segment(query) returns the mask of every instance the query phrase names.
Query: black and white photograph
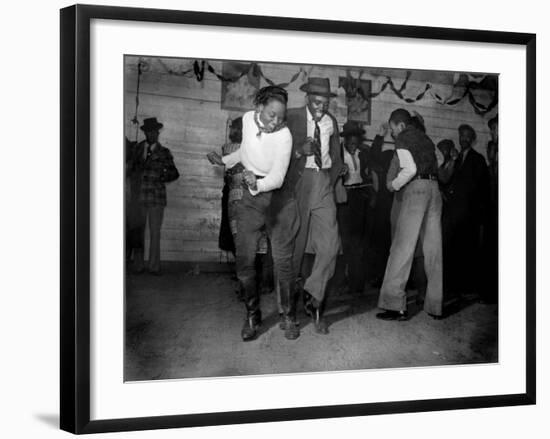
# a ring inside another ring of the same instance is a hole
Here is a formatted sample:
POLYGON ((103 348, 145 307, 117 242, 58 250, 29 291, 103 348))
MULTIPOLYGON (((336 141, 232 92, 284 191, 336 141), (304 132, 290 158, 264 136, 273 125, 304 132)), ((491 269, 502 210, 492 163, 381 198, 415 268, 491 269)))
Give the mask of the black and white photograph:
POLYGON ((494 363, 499 362, 498 207, 498 124, 499 72, 413 70, 364 65, 346 66, 125 54, 123 61, 124 77, 124 184, 124 378, 126 382, 176 379, 424 367, 494 363))

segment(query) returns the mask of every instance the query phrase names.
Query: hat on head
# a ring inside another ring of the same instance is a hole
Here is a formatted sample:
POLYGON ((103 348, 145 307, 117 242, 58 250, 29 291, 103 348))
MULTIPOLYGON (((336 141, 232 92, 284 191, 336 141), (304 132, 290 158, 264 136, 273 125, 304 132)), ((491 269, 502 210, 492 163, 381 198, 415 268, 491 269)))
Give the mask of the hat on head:
POLYGON ((351 121, 347 121, 343 126, 343 128, 340 134, 341 137, 354 136, 359 136, 361 137, 365 135, 365 131, 357 122, 351 121))
POLYGON ((145 132, 158 130, 163 127, 163 124, 158 122, 156 118, 157 117, 154 117, 145 119, 143 124, 140 128, 145 132))
POLYGON ((330 82, 328 78, 309 77, 307 82, 301 85, 299 89, 303 91, 307 94, 323 96, 328 97, 333 97, 337 96, 336 94, 331 92, 330 86, 330 82))

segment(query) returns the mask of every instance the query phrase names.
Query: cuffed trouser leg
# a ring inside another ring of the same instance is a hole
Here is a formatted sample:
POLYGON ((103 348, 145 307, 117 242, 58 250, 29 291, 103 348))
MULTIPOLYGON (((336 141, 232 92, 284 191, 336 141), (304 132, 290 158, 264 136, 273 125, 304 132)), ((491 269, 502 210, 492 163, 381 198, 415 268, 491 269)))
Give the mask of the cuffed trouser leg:
POLYGON ((437 187, 437 183, 429 180, 413 180, 404 188, 401 203, 395 224, 395 230, 378 303, 379 307, 387 310, 402 311, 406 310, 407 300, 405 287, 409 277, 415 250, 425 218, 431 208, 431 199, 433 195, 433 184, 437 187))

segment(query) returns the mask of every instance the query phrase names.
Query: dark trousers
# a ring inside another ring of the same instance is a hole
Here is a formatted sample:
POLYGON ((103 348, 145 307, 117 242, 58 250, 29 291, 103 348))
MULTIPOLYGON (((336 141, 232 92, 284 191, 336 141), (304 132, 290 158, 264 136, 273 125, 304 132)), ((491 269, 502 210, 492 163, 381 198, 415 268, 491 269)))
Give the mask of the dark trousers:
MULTIPOLYGON (((347 203, 338 204, 337 211, 338 225, 342 244, 343 254, 342 256, 343 264, 337 264, 337 270, 343 270, 347 275, 348 284, 351 292, 362 292, 364 288, 366 276, 365 246, 366 242, 368 195, 363 188, 347 189, 347 203)), ((342 277, 341 272, 334 276, 342 277)))
POLYGON ((445 206, 443 219, 444 271, 444 286, 446 294, 451 298, 459 298, 466 295, 479 293, 480 281, 480 258, 482 249, 480 243, 481 222, 465 207, 451 199, 445 206))
MULTIPOLYGON (((148 269, 151 272, 159 272, 161 268, 160 263, 160 251, 161 229, 164 212, 164 206, 143 206, 139 209, 140 221, 139 232, 142 242, 145 240, 145 228, 148 221, 149 226, 150 244, 149 248, 148 269)), ((135 261, 136 269, 139 270, 143 269, 144 265, 143 245, 141 249, 136 251, 135 261)))
POLYGON ((236 258, 237 276, 242 286, 248 315, 254 317, 260 315, 259 298, 259 293, 256 282, 256 270, 255 266, 257 245, 264 224, 270 239, 275 278, 279 284, 285 284, 285 291, 288 290, 288 285, 294 285, 295 275, 292 263, 292 256, 295 238, 299 225, 298 216, 295 201, 290 199, 284 206, 271 206, 271 193, 262 193, 252 196, 249 191, 245 189, 242 200, 238 203, 237 212, 236 258))
POLYGON ((392 208, 393 194, 387 191, 381 189, 378 193, 373 211, 372 228, 370 233, 369 246, 369 267, 371 267, 369 271, 369 280, 374 281, 383 277, 385 270, 391 244, 391 224, 390 219, 392 208))
POLYGON ((143 233, 144 225, 141 210, 141 205, 138 200, 132 199, 128 195, 126 200, 125 213, 125 226, 126 224, 125 233, 126 261, 129 265, 132 259, 136 262, 136 258, 139 257, 138 253, 141 253, 141 257, 143 260, 143 254, 144 238, 143 233))

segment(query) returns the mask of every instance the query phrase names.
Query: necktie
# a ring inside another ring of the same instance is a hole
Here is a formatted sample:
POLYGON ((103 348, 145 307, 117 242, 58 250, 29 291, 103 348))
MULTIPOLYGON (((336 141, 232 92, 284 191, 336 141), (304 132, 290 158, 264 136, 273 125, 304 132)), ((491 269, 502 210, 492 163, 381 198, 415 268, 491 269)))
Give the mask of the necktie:
POLYGON ((463 164, 464 158, 464 153, 461 151, 458 156, 457 163, 455 166, 455 170, 457 170, 461 168, 463 164))
POLYGON ((355 152, 354 154, 350 154, 352 159, 353 165, 353 170, 356 171, 357 171, 357 164, 355 152))
POLYGON ((321 145, 320 128, 318 123, 315 119, 314 139, 314 143, 313 150, 315 163, 319 169, 322 169, 321 145))
POLYGON ((150 157, 152 153, 151 146, 152 145, 148 145, 147 147, 145 160, 148 160, 150 157))

